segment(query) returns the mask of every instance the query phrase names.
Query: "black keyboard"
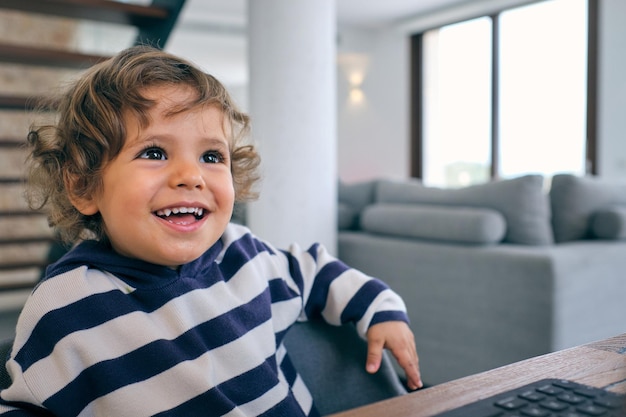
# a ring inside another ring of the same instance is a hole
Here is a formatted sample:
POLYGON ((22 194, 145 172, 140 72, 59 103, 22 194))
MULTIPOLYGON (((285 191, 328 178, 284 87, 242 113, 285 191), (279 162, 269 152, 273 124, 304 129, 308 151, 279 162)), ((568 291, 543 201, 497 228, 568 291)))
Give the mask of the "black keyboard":
POLYGON ((626 394, 618 394, 600 388, 587 386, 567 380, 557 379, 543 379, 460 407, 443 413, 437 414, 436 417, 588 417, 592 416, 613 417, 626 417, 626 394))

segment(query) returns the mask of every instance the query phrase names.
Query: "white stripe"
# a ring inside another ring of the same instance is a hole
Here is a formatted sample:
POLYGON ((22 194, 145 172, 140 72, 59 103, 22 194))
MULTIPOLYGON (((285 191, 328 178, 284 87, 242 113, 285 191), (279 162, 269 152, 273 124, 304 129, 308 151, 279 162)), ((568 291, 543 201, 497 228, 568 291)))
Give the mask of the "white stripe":
POLYGON ((148 416, 173 408, 207 391, 217 385, 260 365, 274 353, 275 347, 271 322, 267 322, 249 332, 242 338, 208 352, 196 359, 178 364, 162 373, 141 382, 123 387, 93 402, 81 412, 79 416, 110 416, 115 414, 110 411, 123 404, 122 414, 135 417, 148 416), (150 401, 141 401, 145 398, 150 398, 150 401))
POLYGON ((359 334, 363 337, 365 337, 370 322, 376 312, 387 311, 407 311, 403 301, 396 293, 389 289, 386 289, 380 293, 372 302, 369 306, 361 320, 356 323, 356 327, 359 334))
POLYGON ((87 295, 93 295, 103 293, 115 289, 119 289, 126 293, 130 292, 134 289, 112 274, 95 269, 88 269, 87 266, 82 266, 75 269, 46 280, 35 290, 31 298, 47 311, 67 306, 82 299, 87 295), (51 299, 50 295, 60 295, 51 299))
MULTIPOLYGON (((21 376, 21 366, 11 358, 6 364, 7 370, 12 378, 12 384, 6 389, 1 391, 2 398, 7 401, 21 401, 38 406, 42 406, 41 402, 36 398, 21 376)), ((0 412, 2 409, 0 404, 0 406, 0 412)))
POLYGON ((304 410, 305 414, 309 414, 313 406, 313 399, 311 394, 301 377, 298 375, 296 379, 292 388, 292 391, 296 400, 304 410))
POLYGON ((285 347, 284 343, 281 343, 279 347, 277 349, 275 354, 276 358, 276 362, 280 365, 283 361, 287 353, 286 347, 285 347))
POLYGON ((341 325, 341 315, 347 305, 357 292, 370 278, 354 269, 350 269, 341 274, 331 283, 328 294, 329 298, 323 311, 322 315, 327 322, 336 325, 341 325))
POLYGON ((20 349, 30 336, 32 330, 43 315, 56 309, 61 308, 78 301, 88 296, 99 294, 124 287, 129 288, 126 292, 133 291, 120 280, 112 275, 98 270, 88 269, 85 265, 44 281, 36 288, 27 301, 17 327, 30 330, 20 332, 16 339, 16 348, 20 349))
POLYGON ((291 326, 296 321, 302 310, 302 300, 299 298, 292 298, 292 299, 272 304, 271 308, 275 329, 277 333, 285 330, 291 326))

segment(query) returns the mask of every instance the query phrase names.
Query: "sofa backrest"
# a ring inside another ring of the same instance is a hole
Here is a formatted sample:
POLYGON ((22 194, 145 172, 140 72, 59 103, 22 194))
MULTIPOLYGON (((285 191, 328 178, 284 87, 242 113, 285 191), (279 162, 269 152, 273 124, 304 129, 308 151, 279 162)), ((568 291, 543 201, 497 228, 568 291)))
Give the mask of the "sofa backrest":
POLYGON ((456 189, 445 189, 425 186, 417 179, 395 180, 381 179, 351 184, 339 183, 339 228, 345 230, 362 230, 368 232, 403 237, 467 244, 494 244, 499 242, 529 245, 543 245, 585 239, 626 239, 626 181, 612 180, 589 176, 582 177, 569 174, 559 174, 552 177, 548 193, 541 175, 529 175, 456 189))
POLYGON ((356 196, 360 197, 361 210, 355 205, 351 207, 357 212, 354 220, 363 230, 396 235, 404 233, 408 237, 420 237, 431 239, 482 244, 504 242, 529 245, 548 245, 553 243, 553 236, 550 222, 550 208, 549 201, 543 186, 543 177, 539 175, 527 175, 518 178, 492 181, 488 183, 455 189, 445 189, 425 186, 418 180, 380 180, 358 184, 358 189, 346 185, 340 187, 339 202, 345 204, 356 201, 356 196), (380 204, 391 205, 408 205, 421 209, 415 211, 413 222, 429 226, 442 225, 437 227, 417 227, 409 222, 411 217, 403 213, 407 221, 406 227, 402 228, 398 225, 398 219, 387 223, 391 226, 386 230, 384 220, 376 216, 388 216, 395 211, 375 209, 380 204), (369 201, 369 205, 363 205, 363 201, 369 201), (463 233, 452 233, 461 229, 463 233), (469 227, 473 225, 481 225, 481 227, 469 227), (368 194, 373 189, 373 196, 368 194))
POLYGON ((590 176, 581 177, 568 174, 559 174, 552 178, 550 195, 552 212, 553 212, 552 223, 556 243, 592 238, 613 239, 626 239, 626 182, 590 176))

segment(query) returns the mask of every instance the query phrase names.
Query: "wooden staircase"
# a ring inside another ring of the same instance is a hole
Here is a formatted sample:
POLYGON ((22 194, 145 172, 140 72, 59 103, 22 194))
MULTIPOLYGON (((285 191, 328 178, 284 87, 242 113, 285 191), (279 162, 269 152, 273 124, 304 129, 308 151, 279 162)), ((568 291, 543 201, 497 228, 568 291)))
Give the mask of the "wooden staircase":
MULTIPOLYGON (((30 76, 36 91, 25 93, 12 93, 10 76, 5 79, 0 78, 0 312, 3 307, 2 297, 18 292, 27 293, 39 280, 43 269, 48 263, 48 256, 55 236, 42 213, 34 212, 28 208, 23 198, 24 178, 25 141, 30 121, 29 113, 38 102, 38 94, 50 92, 40 86, 44 82, 37 75, 33 76, 28 71, 37 67, 41 72, 59 70, 79 73, 94 64, 108 58, 102 55, 75 51, 67 48, 45 46, 46 42, 39 44, 6 41, 0 36, 0 69, 10 66, 14 70, 24 69, 24 77, 30 76)), ((134 43, 146 43, 163 48, 177 20, 186 0, 154 0, 149 4, 126 3, 106 0, 0 0, 0 25, 4 25, 2 12, 27 16, 36 15, 38 19, 57 18, 113 24, 137 29, 134 43)), ((50 84, 49 89, 58 87, 50 84)))

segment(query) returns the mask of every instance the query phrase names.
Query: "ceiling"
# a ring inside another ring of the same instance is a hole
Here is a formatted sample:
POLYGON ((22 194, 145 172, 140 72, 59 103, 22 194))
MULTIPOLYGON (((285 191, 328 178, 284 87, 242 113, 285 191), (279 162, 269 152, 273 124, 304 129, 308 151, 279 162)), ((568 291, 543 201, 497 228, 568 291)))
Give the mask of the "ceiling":
MULTIPOLYGON (((464 3, 476 2, 482 0, 336 0, 337 17, 339 26, 353 26, 371 28, 386 26, 407 18, 464 3)), ((181 19, 181 25, 190 24, 211 24, 225 28, 230 25, 234 27, 240 27, 245 26, 247 4, 247 0, 187 0, 181 19)))
MULTIPOLYGON (((245 85, 247 81, 247 59, 246 40, 247 0, 186 0, 184 8, 169 41, 166 49, 192 60, 229 86, 245 85)), ((404 20, 463 3, 479 2, 484 0, 336 0, 338 28, 350 28, 373 29, 388 27, 404 20)))
POLYGON ((463 3, 475 2, 477 0, 336 0, 338 24, 343 25, 365 27, 374 27, 387 26, 400 21, 413 17, 463 3))

